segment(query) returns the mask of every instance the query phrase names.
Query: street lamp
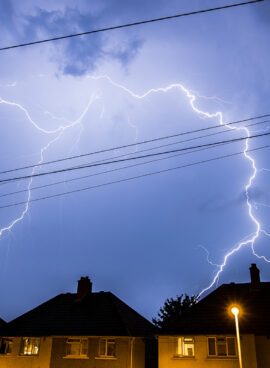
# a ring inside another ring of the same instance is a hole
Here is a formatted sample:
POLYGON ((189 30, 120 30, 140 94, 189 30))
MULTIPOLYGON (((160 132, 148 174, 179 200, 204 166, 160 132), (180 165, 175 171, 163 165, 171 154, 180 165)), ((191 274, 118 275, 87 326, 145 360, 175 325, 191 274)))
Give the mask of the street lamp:
POLYGON ((239 312, 239 308, 235 306, 231 308, 231 311, 235 318, 236 332, 237 340, 237 344, 239 360, 239 367, 242 368, 242 364, 241 347, 240 340, 239 327, 238 318, 239 312))

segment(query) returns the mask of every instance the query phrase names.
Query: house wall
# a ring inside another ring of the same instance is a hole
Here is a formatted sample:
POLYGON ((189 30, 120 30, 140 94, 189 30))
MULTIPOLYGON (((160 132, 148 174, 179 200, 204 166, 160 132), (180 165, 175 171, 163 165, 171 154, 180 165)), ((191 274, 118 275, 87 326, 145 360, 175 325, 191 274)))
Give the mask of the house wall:
MULTIPOLYGON (((66 337, 55 337, 53 340, 51 360, 50 368, 130 368, 130 350, 131 338, 116 338, 116 359, 98 358, 99 346, 99 338, 88 338, 88 354, 86 358, 72 358, 66 357, 66 337)), ((135 338, 133 349, 133 368, 145 368, 145 352, 144 343, 141 338, 135 338)))
POLYGON ((52 337, 41 338, 39 355, 35 356, 24 356, 20 355, 20 351, 22 338, 18 336, 17 338, 13 338, 13 342, 11 354, 4 355, 0 355, 0 367, 3 368, 50 368, 50 361, 52 342, 52 337))
POLYGON ((134 340, 133 349, 133 368, 138 368, 145 367, 145 345, 142 339, 136 339, 134 340))
MULTIPOLYGON (((171 336, 159 336, 158 341, 158 352, 159 368, 193 368, 197 367, 204 368, 239 368, 239 363, 237 358, 222 358, 208 357, 208 347, 207 336, 194 336, 194 357, 175 357, 176 350, 175 337, 171 336)), ((241 340, 243 367, 248 368, 258 368, 256 360, 255 340, 253 335, 242 335, 241 340)), ((270 366, 270 365, 263 365, 259 368, 270 366)))
POLYGON ((257 356, 258 368, 261 368, 270 367, 270 340, 269 336, 255 336, 256 354, 257 356))

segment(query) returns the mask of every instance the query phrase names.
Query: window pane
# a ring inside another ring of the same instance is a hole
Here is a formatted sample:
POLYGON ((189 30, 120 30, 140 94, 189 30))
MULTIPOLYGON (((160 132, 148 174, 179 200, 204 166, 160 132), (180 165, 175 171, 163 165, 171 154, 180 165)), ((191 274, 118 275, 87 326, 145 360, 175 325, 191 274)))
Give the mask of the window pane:
POLYGON ((7 354, 11 353, 12 342, 14 342, 10 339, 4 338, 0 338, 0 354, 7 354))
POLYGON ((216 355, 215 342, 215 338, 208 338, 208 345, 209 355, 216 355))
POLYGON ((234 337, 228 337, 227 339, 228 351, 228 355, 231 356, 235 356, 236 354, 235 339, 234 337))
POLYGON ((184 342, 193 342, 193 338, 191 337, 185 337, 183 338, 184 342))
POLYGON ((106 341, 105 339, 101 339, 100 342, 100 355, 101 355, 105 356, 106 354, 106 341))
POLYGON ((11 353, 12 347, 12 340, 6 340, 6 354, 7 354, 11 353))
POLYGON ((115 356, 115 341, 111 341, 109 340, 107 344, 107 355, 110 356, 115 356))
POLYGON ((220 356, 225 356, 227 355, 226 344, 225 342, 218 342, 217 340, 217 355, 220 356))
POLYGON ((188 356, 193 356, 194 354, 194 344, 192 343, 188 343, 190 344, 184 344, 184 350, 183 355, 188 356))
POLYGON ((177 342, 176 347, 176 354, 180 356, 194 356, 194 339, 191 337, 180 337, 175 341, 177 342))
POLYGON ((67 342, 66 351, 66 355, 71 355, 71 344, 68 344, 67 342))
POLYGON ((222 343, 220 344, 225 343, 226 343, 226 341, 225 337, 216 337, 217 344, 218 343, 222 343))
POLYGON ((30 339, 24 339, 23 342, 23 354, 26 355, 31 355, 31 348, 30 339))
POLYGON ((28 338, 24 338, 22 344, 22 349, 21 353, 24 355, 38 355, 39 351, 39 346, 40 340, 38 339, 28 338))
POLYGON ((0 354, 6 354, 6 346, 5 339, 0 339, 0 354))
POLYGON ((75 356, 87 355, 88 349, 88 340, 86 339, 82 339, 78 338, 80 339, 68 339, 67 342, 67 346, 66 355, 75 356))
POLYGON ((39 352, 39 339, 32 339, 32 355, 37 355, 39 352))
POLYGON ((80 355, 80 343, 73 343, 71 344, 70 345, 70 355, 76 355, 76 356, 80 355))
POLYGON ((83 339, 81 343, 82 344, 82 348, 81 353, 83 355, 87 355, 88 349, 88 341, 87 339, 83 339))

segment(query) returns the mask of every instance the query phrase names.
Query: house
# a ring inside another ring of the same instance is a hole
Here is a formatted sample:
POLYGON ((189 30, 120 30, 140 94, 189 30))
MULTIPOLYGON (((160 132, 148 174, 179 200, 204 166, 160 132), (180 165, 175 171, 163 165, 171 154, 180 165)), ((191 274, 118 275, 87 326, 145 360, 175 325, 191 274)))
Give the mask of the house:
MULTIPOLYGON (((0 317, 0 337, 1 335, 1 331, 4 327, 6 324, 6 322, 2 319, 0 317)), ((1 351, 0 353, 1 355, 1 351)))
POLYGON ((78 283, 77 294, 68 293, 59 295, 8 323, 1 329, 0 368, 22 368, 26 367, 39 368, 90 367, 97 368, 101 367, 124 368, 154 368, 156 363, 155 351, 154 328, 152 324, 110 292, 92 292, 92 284, 88 277, 82 277, 78 283))
POLYGON ((6 323, 4 320, 0 318, 0 330, 6 323))
POLYGON ((239 368, 239 361, 237 345, 235 319, 231 311, 232 306, 236 306, 239 310, 240 345, 242 350, 243 368, 263 368, 270 367, 270 282, 260 282, 260 273, 256 265, 252 264, 250 268, 251 283, 237 283, 224 284, 211 293, 192 307, 178 319, 174 319, 158 337, 158 352, 159 368, 191 368, 195 367, 220 368, 239 368))

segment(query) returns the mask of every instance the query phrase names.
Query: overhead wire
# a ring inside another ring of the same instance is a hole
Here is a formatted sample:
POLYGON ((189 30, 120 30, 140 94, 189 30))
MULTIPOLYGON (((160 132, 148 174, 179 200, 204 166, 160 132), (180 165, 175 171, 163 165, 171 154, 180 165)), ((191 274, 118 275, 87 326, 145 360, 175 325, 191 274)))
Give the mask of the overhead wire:
MULTIPOLYGON (((148 161, 122 167, 108 170, 96 173, 59 181, 42 185, 31 187, 31 191, 45 188, 50 187, 56 185, 67 183, 92 177, 114 172, 120 171, 126 169, 148 164, 172 158, 186 155, 209 149, 210 148, 216 148, 214 146, 207 147, 201 148, 187 152, 176 154, 170 156, 148 161)), ((217 132, 197 137, 188 140, 175 142, 149 148, 137 151, 116 156, 113 158, 123 157, 131 154, 144 152, 168 146, 175 145, 180 143, 203 138, 224 133, 229 133, 233 130, 225 130, 221 132, 217 132)), ((21 193, 28 192, 28 189, 19 190, 2 194, 1 193, 0 198, 10 196, 21 193)), ((242 127, 249 127, 268 122, 270 122, 270 120, 265 120, 265 121, 253 123, 247 125, 242 127)), ((101 162, 105 160, 96 161, 96 162, 101 162)))
MULTIPOLYGON (((108 148, 96 151, 88 152, 83 154, 71 156, 54 160, 25 166, 6 170, 0 171, 0 175, 6 174, 12 172, 23 170, 36 167, 40 167, 46 165, 53 164, 66 161, 85 157, 117 150, 123 149, 127 148, 155 142, 160 140, 164 140, 177 137, 209 130, 229 126, 246 122, 265 118, 270 117, 270 114, 260 115, 244 119, 211 126, 206 127, 177 133, 171 135, 163 136, 138 142, 108 148)), ((266 122, 268 122, 268 120, 264 121, 253 124, 255 125, 266 122)), ((195 137, 191 139, 196 139, 195 137)), ((188 139, 186 142, 190 141, 188 139)))
POLYGON ((162 17, 151 19, 145 20, 113 26, 91 30, 83 32, 66 35, 51 38, 29 42, 8 46, 0 48, 0 51, 23 47, 32 45, 39 44, 66 39, 72 38, 80 36, 87 35, 119 29, 136 26, 144 24, 157 22, 179 18, 194 15, 210 12, 222 10, 241 6, 248 5, 264 1, 265 0, 252 0, 254 1, 249 1, 227 5, 222 6, 218 7, 205 9, 189 12, 178 14, 162 17))
MULTIPOLYGON (((181 156, 184 156, 193 153, 210 149, 215 148, 215 146, 210 146, 212 147, 206 147, 182 153, 180 153, 152 160, 138 163, 108 170, 83 176, 77 177, 71 179, 67 179, 59 181, 52 183, 41 185, 39 186, 31 187, 31 191, 44 188, 49 187, 60 184, 64 184, 75 181, 92 177, 98 176, 104 174, 115 172, 123 170, 140 166, 173 158, 181 156)), ((22 193, 24 192, 28 192, 30 190, 26 189, 22 189, 24 190, 20 190, 0 195, 0 198, 22 193)))
POLYGON ((245 152, 251 152, 256 151, 270 147, 270 145, 261 146, 256 148, 243 151, 225 155, 212 158, 191 163, 162 170, 156 171, 135 176, 108 182, 91 186, 73 190, 71 191, 63 192, 52 195, 37 198, 33 199, 29 199, 28 201, 17 202, 2 206, 0 206, 0 209, 8 208, 21 205, 23 204, 35 202, 54 198, 67 195, 84 191, 98 188, 129 181, 141 178, 143 178, 155 175, 162 173, 169 172, 179 169, 181 169, 210 162, 239 155, 245 152))
POLYGON ((173 153, 190 150, 205 147, 217 145, 227 143, 234 143, 242 141, 248 139, 252 139, 270 135, 270 132, 266 133, 263 133, 256 135, 245 137, 243 137, 215 142, 194 146, 181 148, 173 150, 154 153, 138 156, 121 159, 97 163, 93 163, 61 169, 29 175, 4 179, 1 179, 0 182, 1 183, 13 182, 32 178, 55 174, 76 170, 79 170, 92 167, 96 167, 106 165, 145 158, 173 153))

